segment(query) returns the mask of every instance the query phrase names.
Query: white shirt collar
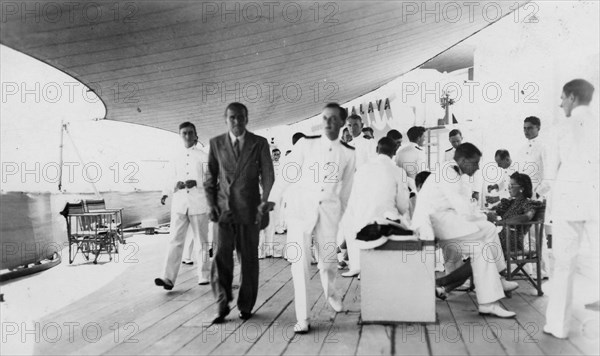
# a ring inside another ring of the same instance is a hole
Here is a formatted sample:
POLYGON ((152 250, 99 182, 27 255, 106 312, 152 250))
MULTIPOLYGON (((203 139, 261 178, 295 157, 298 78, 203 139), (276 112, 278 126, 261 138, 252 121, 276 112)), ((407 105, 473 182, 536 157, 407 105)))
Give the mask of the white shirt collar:
POLYGON ((239 141, 241 146, 243 146, 244 141, 245 137, 247 131, 243 131, 245 132, 241 135, 236 137, 231 131, 230 130, 229 135, 230 139, 232 144, 233 145, 236 139, 237 138, 239 141))
POLYGON ((590 107, 587 105, 581 105, 574 108, 571 113, 571 117, 578 117, 583 116, 589 112, 590 112, 590 107))

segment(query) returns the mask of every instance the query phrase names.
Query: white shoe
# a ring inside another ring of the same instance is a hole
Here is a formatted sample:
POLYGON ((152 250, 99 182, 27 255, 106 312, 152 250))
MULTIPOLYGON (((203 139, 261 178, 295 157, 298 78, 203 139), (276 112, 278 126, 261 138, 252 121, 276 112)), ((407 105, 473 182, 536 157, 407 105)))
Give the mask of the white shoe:
POLYGON ((462 285, 454 289, 457 291, 469 291, 473 288, 472 287, 471 283, 469 279, 468 278, 462 285))
POLYGON ((504 278, 502 278, 500 279, 504 292, 506 293, 511 292, 519 288, 519 284, 516 282, 512 281, 508 281, 504 278))
POLYGON ((198 284, 201 285, 206 285, 210 284, 210 280, 207 278, 200 278, 198 284))
POLYGON ((486 315, 493 315, 502 318, 512 318, 516 316, 516 313, 509 311, 506 310, 501 307, 498 302, 493 302, 495 303, 485 304, 480 304, 479 307, 479 314, 486 315))
POLYGON ((334 311, 338 312, 342 312, 343 310, 343 305, 341 299, 339 299, 336 297, 329 297, 328 300, 329 303, 334 310, 334 311))
POLYGON ((298 321, 294 326, 294 333, 301 334, 306 334, 310 329, 310 325, 307 319, 303 321, 298 321))
POLYGON ((359 275, 360 273, 360 271, 358 270, 351 270, 346 272, 345 272, 341 274, 343 277, 354 277, 359 275))
POLYGON ((543 332, 545 333, 553 336, 560 339, 564 339, 568 338, 568 335, 566 334, 556 332, 552 331, 550 327, 546 324, 543 328, 543 332))

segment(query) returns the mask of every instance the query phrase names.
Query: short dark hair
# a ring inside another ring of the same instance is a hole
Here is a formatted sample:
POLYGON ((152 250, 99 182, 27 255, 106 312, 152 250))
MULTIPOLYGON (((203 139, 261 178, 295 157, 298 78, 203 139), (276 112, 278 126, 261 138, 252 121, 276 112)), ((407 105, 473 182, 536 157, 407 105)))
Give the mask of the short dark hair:
POLYGON ((402 135, 398 130, 392 129, 387 132, 386 137, 390 138, 394 140, 402 139, 403 136, 402 135))
POLYGON ((272 153, 280 152, 281 154, 281 152, 278 148, 274 148, 273 150, 272 148, 272 153))
POLYGON ((303 133, 301 132, 297 132, 293 134, 292 139, 292 144, 295 145, 298 140, 307 136, 303 133))
POLYGON ((227 116, 227 110, 231 110, 233 111, 238 110, 242 110, 245 116, 247 117, 248 115, 248 111, 247 107, 243 104, 238 102, 229 103, 225 110, 224 115, 225 116, 227 116))
POLYGON ((454 137, 452 136, 460 135, 462 138, 462 133, 461 131, 457 129, 454 129, 449 132, 449 137, 454 137))
POLYGON ((470 143, 462 143, 456 148, 454 156, 455 160, 459 159, 457 158, 461 158, 470 159, 476 157, 476 156, 481 157, 482 155, 481 151, 474 145, 470 143))
POLYGON ((585 105, 589 104, 592 98, 594 92, 594 88, 592 84, 585 80, 581 79, 576 79, 567 83, 563 86, 563 90, 564 94, 568 96, 572 94, 578 99, 579 103, 585 105))
POLYGON ((370 132, 372 135, 374 132, 374 131, 372 127, 364 127, 363 129, 362 127, 362 132, 370 132))
POLYGON ((180 131, 184 128, 190 127, 193 128, 195 134, 197 135, 197 133, 196 128, 194 124, 188 121, 184 122, 179 125, 179 131, 180 131))
POLYGON ((356 114, 351 114, 353 115, 348 116, 347 120, 357 120, 361 121, 362 124, 362 118, 361 116, 356 114))
POLYGON ((533 192, 531 178, 526 174, 515 172, 510 177, 510 179, 512 179, 516 181, 523 189, 523 194, 526 198, 530 198, 533 196, 533 192))
POLYGON ((503 160, 510 157, 510 154, 508 150, 504 149, 499 149, 495 152, 495 156, 493 157, 498 157, 502 160, 503 160))
POLYGON ((420 136, 421 137, 426 131, 425 127, 420 126, 413 126, 407 131, 407 135, 408 137, 411 142, 416 142, 420 136))
POLYGON ((415 184, 417 188, 422 186, 431 173, 432 172, 426 171, 420 171, 415 177, 415 184))
POLYGON ((394 155, 396 147, 396 142, 392 139, 387 137, 383 137, 378 141, 377 146, 377 152, 380 154, 384 154, 390 156, 390 157, 394 155))
POLYGON ((530 116, 525 118, 524 123, 530 123, 533 125, 538 127, 539 129, 541 126, 541 121, 538 117, 534 116, 530 116))
POLYGON ((333 103, 329 103, 323 108, 333 108, 338 109, 338 110, 340 114, 340 118, 345 122, 348 116, 347 110, 339 105, 338 103, 335 103, 331 102, 333 103))

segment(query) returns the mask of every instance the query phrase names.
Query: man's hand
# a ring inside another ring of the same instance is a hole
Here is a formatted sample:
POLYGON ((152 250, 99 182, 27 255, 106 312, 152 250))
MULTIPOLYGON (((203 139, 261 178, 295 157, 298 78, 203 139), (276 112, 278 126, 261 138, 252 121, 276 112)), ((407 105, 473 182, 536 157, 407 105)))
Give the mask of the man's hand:
POLYGON ((174 191, 175 192, 179 191, 177 190, 185 189, 186 185, 184 182, 180 181, 179 181, 175 184, 174 191))
POLYGON ((218 222, 221 214, 221 212, 218 206, 212 206, 209 215, 209 220, 213 222, 218 222))
POLYGON ((168 196, 167 195, 163 195, 161 198, 161 204, 164 205, 165 205, 165 202, 168 196))
POLYGON ((496 213, 494 212, 489 212, 485 215, 487 215, 487 220, 494 223, 498 220, 498 217, 496 213))
POLYGON ((258 207, 258 209, 255 224, 260 224, 262 220, 263 215, 273 210, 275 205, 275 203, 271 202, 262 202, 258 207))

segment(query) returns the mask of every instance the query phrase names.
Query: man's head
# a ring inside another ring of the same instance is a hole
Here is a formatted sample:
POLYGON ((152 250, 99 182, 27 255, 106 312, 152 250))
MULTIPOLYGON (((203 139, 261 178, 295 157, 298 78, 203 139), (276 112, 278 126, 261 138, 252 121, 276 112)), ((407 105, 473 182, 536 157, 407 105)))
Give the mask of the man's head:
POLYGON ((304 133, 300 132, 296 132, 292 137, 292 144, 295 145, 299 139, 306 137, 306 135, 304 133))
POLYGON ((194 124, 190 122, 184 122, 179 125, 179 132, 180 136, 182 139, 186 148, 188 148, 192 147, 196 143, 198 139, 196 129, 194 124))
POLYGON ((462 172, 469 176, 473 176, 473 175, 479 168, 479 162, 482 155, 481 151, 474 145, 470 143, 463 143, 457 147, 454 155, 454 159, 457 163, 462 172))
POLYGON ((225 120, 228 126, 229 131, 235 136, 240 136, 244 134, 246 130, 246 126, 248 122, 248 111, 245 105, 237 102, 229 104, 226 108, 225 113, 225 120))
POLYGON ((426 180, 431 174, 431 172, 427 171, 420 171, 415 177, 415 183, 417 191, 420 191, 422 187, 422 186, 426 180))
POLYGON ((276 148, 272 150, 272 160, 275 162, 279 161, 281 155, 281 151, 277 148, 276 148))
POLYGON ((363 125, 361 116, 354 114, 349 116, 346 123, 347 127, 352 135, 354 137, 358 137, 362 132, 363 125))
POLYGON ((344 127, 342 134, 342 141, 346 142, 347 143, 351 142, 353 138, 349 131, 347 127, 344 127))
POLYGON ((364 127, 362 130, 362 132, 365 138, 370 139, 374 139, 374 132, 372 128, 370 127, 364 127))
POLYGON ((393 140, 387 137, 382 137, 378 142, 376 150, 377 153, 383 155, 389 156, 390 158, 395 154, 395 150, 396 144, 393 140))
POLYGON ((456 149, 462 142, 462 138, 463 139, 461 131, 457 129, 454 129, 449 132, 449 142, 451 143, 452 147, 456 149))
POLYGON ((508 150, 504 149, 500 149, 496 151, 495 156, 495 160, 497 164, 500 168, 506 169, 510 167, 512 165, 512 161, 508 150))
POLYGON ((396 152, 401 145, 403 136, 402 135, 398 130, 393 129, 389 131, 388 131, 386 135, 386 137, 387 137, 393 140, 396 144, 396 146, 395 150, 396 152))
POLYGON ((564 85, 561 97, 561 103, 560 107, 564 110, 566 116, 570 117, 573 109, 578 106, 590 104, 594 91, 593 85, 585 80, 581 79, 576 79, 569 82, 564 85))
POLYGON ((407 131, 407 135, 410 141, 411 142, 416 143, 420 146, 423 146, 425 138, 425 134, 426 130, 424 127, 420 126, 413 126, 407 131))
POLYGON ((534 116, 530 116, 524 119, 524 134, 527 139, 533 139, 537 137, 539 133, 539 131, 541 127, 541 123, 540 119, 534 116))
POLYGON ((325 136, 332 141, 338 139, 340 133, 340 129, 344 126, 347 116, 346 110, 336 103, 328 103, 324 108, 322 114, 323 125, 324 124, 323 128, 325 136))

